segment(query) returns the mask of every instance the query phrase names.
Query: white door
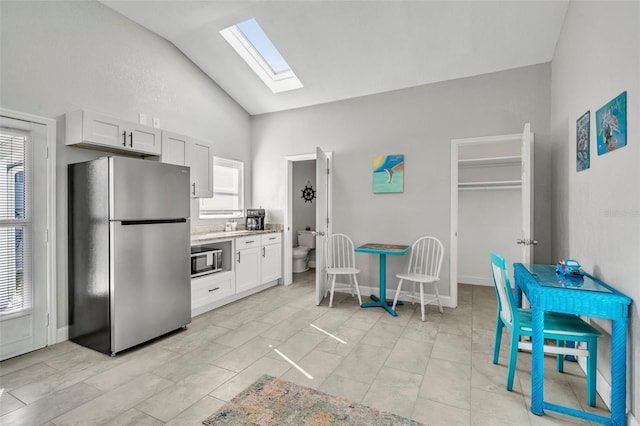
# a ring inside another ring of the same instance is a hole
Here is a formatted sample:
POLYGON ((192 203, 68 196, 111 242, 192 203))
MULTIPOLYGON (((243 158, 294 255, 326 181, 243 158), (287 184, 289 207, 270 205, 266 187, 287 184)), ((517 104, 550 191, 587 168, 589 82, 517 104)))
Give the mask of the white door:
POLYGON ((533 136, 530 129, 530 124, 526 122, 521 139, 522 159, 521 171, 522 175, 521 204, 522 226, 521 236, 516 242, 521 245, 522 254, 521 259, 522 263, 528 264, 533 262, 533 247, 538 242, 532 237, 533 225, 533 136))
POLYGON ((316 252, 316 305, 320 304, 326 292, 326 275, 324 271, 324 246, 327 236, 331 234, 331 201, 330 197, 331 191, 331 177, 332 169, 330 159, 324 151, 318 147, 316 150, 316 252))
POLYGON ((7 118, 3 116, 0 120, 0 360, 19 355, 46 346, 48 321, 47 306, 47 272, 49 264, 47 241, 47 130, 45 125, 7 118))

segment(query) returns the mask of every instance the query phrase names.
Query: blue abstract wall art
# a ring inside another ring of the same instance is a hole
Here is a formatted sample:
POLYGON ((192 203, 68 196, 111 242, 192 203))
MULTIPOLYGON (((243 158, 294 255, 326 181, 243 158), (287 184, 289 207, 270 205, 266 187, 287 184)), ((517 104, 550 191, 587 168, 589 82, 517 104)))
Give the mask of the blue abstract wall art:
POLYGON ((597 111, 595 115, 597 135, 597 145, 598 155, 602 155, 606 153, 617 149, 626 146, 627 142, 627 119, 626 115, 627 97, 627 92, 625 91, 597 111))
POLYGON ((396 155, 375 156, 373 160, 373 193, 402 193, 404 186, 404 155, 400 154, 396 155))

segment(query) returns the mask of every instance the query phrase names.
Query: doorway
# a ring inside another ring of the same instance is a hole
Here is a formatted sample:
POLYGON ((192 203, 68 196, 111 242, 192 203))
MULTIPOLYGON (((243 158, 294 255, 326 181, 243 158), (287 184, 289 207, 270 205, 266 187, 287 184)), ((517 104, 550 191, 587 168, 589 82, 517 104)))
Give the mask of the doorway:
POLYGON ((301 238, 308 242, 306 244, 315 246, 315 238, 311 233, 315 232, 316 218, 316 160, 306 160, 293 162, 292 176, 292 186, 293 190, 292 199, 292 227, 293 265, 293 274, 306 272, 307 268, 311 268, 315 269, 316 263, 316 252, 315 248, 307 251, 300 248, 301 244, 301 238), (298 250, 294 249, 298 246, 298 250))
POLYGON ((56 340, 55 309, 50 308, 55 305, 55 231, 55 120, 2 109, 0 113, 0 277, 0 360, 12 357, 41 348, 56 340))
POLYGON ((321 148, 316 148, 316 153, 289 156, 285 157, 285 191, 286 197, 284 217, 283 280, 284 285, 290 285, 293 281, 293 241, 297 236, 294 224, 293 209, 293 198, 302 196, 301 189, 294 186, 293 181, 293 167, 294 163, 306 162, 311 161, 315 166, 316 183, 315 188, 315 197, 313 201, 315 208, 315 229, 316 247, 315 251, 316 257, 316 304, 320 304, 326 291, 326 277, 321 272, 324 268, 323 247, 326 236, 331 234, 332 220, 332 153, 325 153, 321 148))
POLYGON ((457 305, 457 291, 458 283, 493 286, 488 260, 490 251, 496 251, 512 262, 532 263, 532 246, 538 243, 532 237, 533 186, 533 135, 527 122, 521 134, 515 134, 452 140, 451 167, 451 220, 450 287, 453 305, 457 305))

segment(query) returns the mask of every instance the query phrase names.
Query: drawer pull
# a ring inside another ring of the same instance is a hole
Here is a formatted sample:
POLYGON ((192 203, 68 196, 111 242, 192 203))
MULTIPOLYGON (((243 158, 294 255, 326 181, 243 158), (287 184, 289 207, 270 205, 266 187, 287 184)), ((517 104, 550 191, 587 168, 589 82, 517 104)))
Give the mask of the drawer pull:
POLYGON ((250 244, 256 242, 253 240, 249 241, 245 241, 245 244, 250 244))
POLYGON ((216 287, 212 289, 207 290, 209 291, 207 292, 212 292, 220 289, 220 287, 216 287))

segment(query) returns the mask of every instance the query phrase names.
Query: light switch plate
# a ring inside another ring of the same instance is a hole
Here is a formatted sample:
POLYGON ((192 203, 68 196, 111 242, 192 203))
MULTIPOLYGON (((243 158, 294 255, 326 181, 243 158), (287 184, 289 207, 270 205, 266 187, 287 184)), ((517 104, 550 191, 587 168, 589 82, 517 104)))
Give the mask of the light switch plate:
POLYGON ((153 127, 156 128, 160 128, 160 119, 157 117, 153 117, 153 127))
POLYGON ((146 125, 147 125, 147 115, 143 113, 140 113, 139 116, 139 124, 146 125))

